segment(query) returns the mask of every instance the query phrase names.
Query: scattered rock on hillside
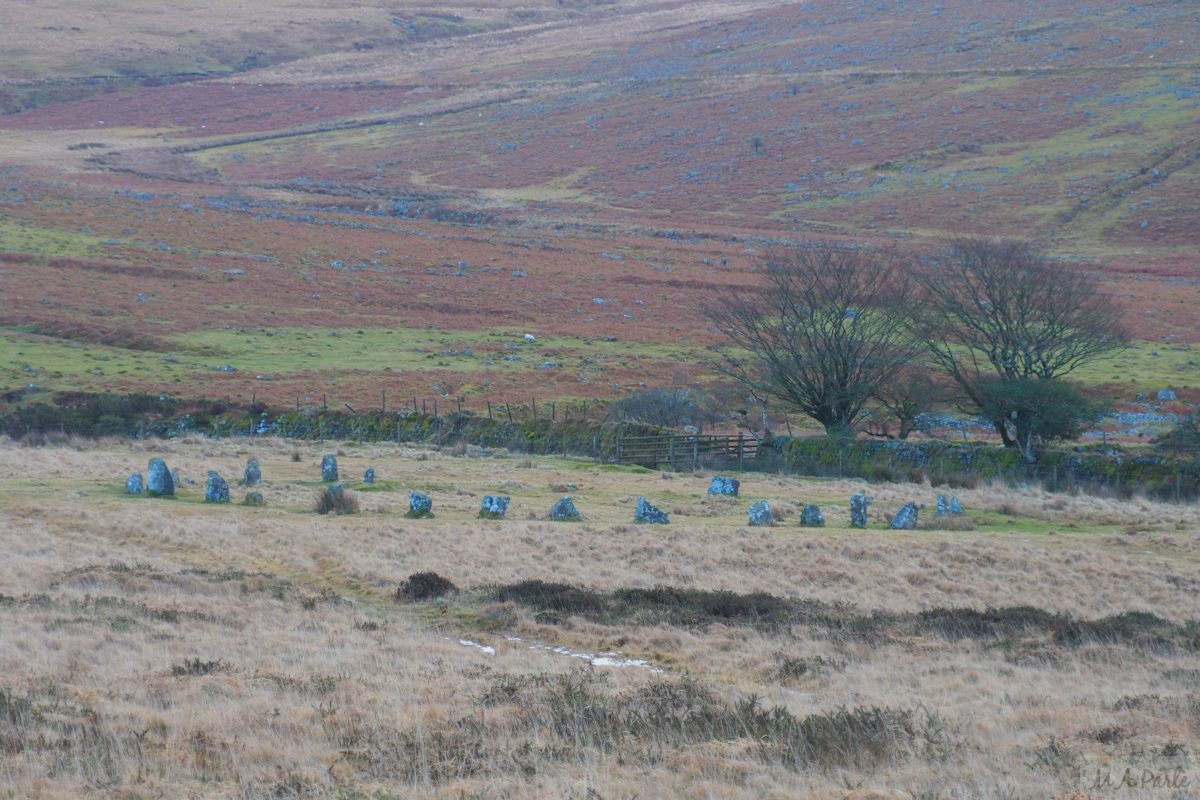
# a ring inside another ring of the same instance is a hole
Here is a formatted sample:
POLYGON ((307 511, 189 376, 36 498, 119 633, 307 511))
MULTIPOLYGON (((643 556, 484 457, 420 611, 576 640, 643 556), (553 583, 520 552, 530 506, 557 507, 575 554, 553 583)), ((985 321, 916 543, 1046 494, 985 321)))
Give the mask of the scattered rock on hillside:
POLYGON ((851 527, 858 528, 865 528, 867 520, 867 507, 873 503, 873 499, 860 491, 852 495, 850 502, 851 516, 851 527))
POLYGON ((889 528, 910 530, 916 528, 918 520, 918 508, 916 504, 910 502, 902 507, 894 517, 889 525, 889 528))
POLYGON ((669 524, 669 519, 668 515, 652 505, 643 497, 638 497, 636 504, 634 522, 646 524, 669 524))
POLYGON ((175 492, 175 483, 169 470, 162 458, 149 458, 146 481, 146 494, 151 497, 166 496, 173 496, 175 492))
POLYGON ((740 481, 722 476, 714 476, 708 489, 708 494, 713 494, 737 496, 739 491, 740 481))
POLYGON ((581 516, 569 496, 565 496, 552 507, 550 514, 552 520, 561 521, 581 521, 581 516))
POLYGON ((261 472, 257 459, 250 461, 247 465, 244 472, 243 484, 249 486, 256 485, 260 485, 262 481, 261 472))
POLYGON ((1169 388, 1161 389, 1157 394, 1157 399, 1161 401, 1173 401, 1177 400, 1176 394, 1169 388))
POLYGON ((230 495, 229 488, 226 481, 214 470, 207 471, 207 482, 205 494, 205 503, 221 503, 230 502, 230 495))
POLYGON ((748 509, 749 523, 752 526, 760 526, 773 524, 773 516, 770 510, 769 505, 766 500, 759 500, 750 505, 748 509))
POLYGON ((142 476, 140 472, 135 472, 127 478, 125 486, 126 492, 130 494, 142 494, 144 490, 142 476))
POLYGON ((510 500, 510 498, 502 496, 495 496, 487 495, 482 500, 480 509, 478 514, 479 518, 488 519, 504 519, 510 500))
POLYGON ((804 507, 801 517, 800 524, 807 527, 822 527, 826 524, 824 518, 818 506, 813 504, 809 504, 804 507))
POLYGON ((339 479, 338 466, 336 457, 330 454, 323 456, 321 468, 322 468, 322 481, 326 483, 336 483, 339 479))

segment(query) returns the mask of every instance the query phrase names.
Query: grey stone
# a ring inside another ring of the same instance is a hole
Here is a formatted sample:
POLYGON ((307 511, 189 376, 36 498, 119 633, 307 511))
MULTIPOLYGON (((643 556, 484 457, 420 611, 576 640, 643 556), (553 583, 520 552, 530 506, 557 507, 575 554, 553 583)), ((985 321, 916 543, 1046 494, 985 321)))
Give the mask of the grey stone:
POLYGON ((723 495, 738 496, 740 481, 722 476, 714 476, 708 489, 708 494, 716 494, 723 495))
POLYGON ((1173 401, 1177 399, 1176 394, 1171 389, 1167 388, 1159 391, 1157 394, 1157 399, 1161 401, 1173 401))
MULTIPOLYGON (((181 479, 179 471, 177 469, 170 472, 172 480, 173 484, 178 487, 185 482, 181 479)), ((189 480, 188 483, 195 483, 189 480)))
POLYGON ((260 485, 262 481, 261 472, 257 459, 249 461, 244 472, 243 484, 249 486, 256 485, 260 485))
POLYGON ((367 469, 364 474, 363 483, 366 484, 371 485, 375 483, 375 471, 373 467, 367 469))
POLYGON ((162 458, 149 458, 146 481, 146 494, 152 497, 165 496, 173 496, 175 492, 175 484, 171 473, 162 458))
POLYGON ((890 529, 903 529, 910 530, 916 528, 918 521, 918 508, 916 504, 910 502, 902 507, 894 517, 889 525, 890 529))
POLYGON ((328 483, 338 482, 339 478, 337 459, 332 455, 325 455, 322 460, 322 481, 328 483))
POLYGON ((669 524, 669 518, 667 514, 656 508, 652 505, 643 497, 638 497, 636 504, 634 519, 634 523, 657 524, 669 524))
POLYGON ((142 476, 140 472, 135 472, 127 478, 125 486, 126 492, 130 494, 142 494, 144 490, 142 476))
POLYGON ((752 526, 770 525, 773 521, 773 517, 768 504, 766 500, 760 500, 751 504, 748 509, 749 523, 752 526))
POLYGON ((428 496, 420 492, 414 490, 410 492, 410 498, 409 502, 410 508, 408 516, 413 518, 428 517, 432 516, 432 499, 428 496))
POLYGON ((950 513, 953 515, 960 515, 964 513, 964 509, 956 496, 952 496, 950 500, 949 507, 950 513))
POLYGON ((873 503, 873 499, 860 491, 852 495, 850 502, 851 518, 851 527, 858 528, 865 528, 867 521, 867 507, 873 503))
POLYGON ((215 471, 209 470, 207 473, 207 482, 205 494, 205 503, 219 503, 230 502, 230 497, 229 488, 225 480, 215 471))
POLYGON ((818 506, 813 504, 809 504, 804 507, 801 517, 800 525, 809 527, 822 527, 826 524, 824 518, 818 506))
POLYGON ((550 514, 552 520, 563 521, 581 521, 581 516, 569 496, 565 496, 552 507, 550 514))
POLYGON ((501 496, 492 496, 488 495, 483 498, 478 516, 487 519, 503 519, 506 513, 511 498, 501 496))
POLYGON ((244 504, 248 506, 258 506, 260 507, 265 505, 265 500, 263 495, 261 492, 253 491, 247 493, 244 500, 244 504))
POLYGON ((947 517, 951 514, 948 502, 944 494, 938 494, 935 514, 935 518, 943 518, 947 517))

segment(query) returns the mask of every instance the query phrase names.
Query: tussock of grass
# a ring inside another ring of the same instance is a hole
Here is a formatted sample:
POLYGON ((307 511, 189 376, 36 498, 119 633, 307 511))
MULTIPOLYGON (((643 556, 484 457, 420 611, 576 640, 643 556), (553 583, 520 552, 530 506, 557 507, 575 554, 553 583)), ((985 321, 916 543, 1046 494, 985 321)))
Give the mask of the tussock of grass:
POLYGON ((395 599, 404 602, 410 602, 441 597, 454 592, 458 591, 457 586, 450 580, 431 571, 411 574, 396 590, 395 599))

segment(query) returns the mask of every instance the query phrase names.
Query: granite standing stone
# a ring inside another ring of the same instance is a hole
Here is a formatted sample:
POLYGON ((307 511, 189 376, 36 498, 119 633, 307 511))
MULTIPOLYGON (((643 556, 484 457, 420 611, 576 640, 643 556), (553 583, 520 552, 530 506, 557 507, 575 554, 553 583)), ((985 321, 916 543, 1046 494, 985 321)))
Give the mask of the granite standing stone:
POLYGON ((916 504, 910 502, 902 507, 894 517, 889 525, 889 528, 910 530, 916 528, 918 521, 918 508, 916 504))
POLYGON ((552 507, 550 514, 552 520, 561 521, 581 521, 581 516, 569 496, 565 496, 552 507))
POLYGON ((226 481, 215 471, 209 470, 207 473, 207 482, 205 494, 205 503, 221 503, 230 502, 230 495, 229 488, 226 481))
POLYGON ((143 479, 140 472, 135 472, 128 477, 125 484, 126 492, 130 494, 142 494, 144 490, 143 485, 143 479))
POLYGON ((950 513, 953 515, 960 515, 964 513, 964 509, 956 496, 952 496, 950 500, 949 507, 950 513))
POLYGON ((873 499, 860 491, 852 495, 850 502, 851 516, 851 527, 856 528, 865 528, 867 521, 867 507, 873 503, 873 499))
POLYGON ((363 481, 364 484, 373 485, 375 482, 375 471, 373 467, 367 469, 364 474, 363 481))
POLYGON ((244 472, 243 484, 249 486, 260 485, 262 481, 261 471, 259 463, 256 459, 250 461, 247 465, 244 472))
POLYGON ((408 513, 408 517, 419 518, 428 517, 432 516, 432 499, 428 496, 415 490, 410 492, 410 509, 408 513))
POLYGON ((722 476, 714 476, 708 489, 708 494, 712 494, 738 496, 740 481, 722 476))
POLYGON ((938 494, 935 514, 935 518, 944 518, 950 516, 951 512, 948 502, 944 494, 938 494))
POLYGON ((506 512, 511 498, 500 496, 489 496, 484 497, 482 501, 478 516, 485 519, 504 519, 506 512))
POLYGON ((809 504, 804 507, 801 517, 800 524, 807 527, 824 527, 825 521, 823 516, 818 506, 813 504, 809 504))
POLYGON ((337 460, 333 455, 325 455, 322 460, 322 481, 328 483, 333 483, 339 480, 337 460))
POLYGON ((162 458, 150 458, 148 464, 146 483, 146 492, 150 497, 167 496, 173 496, 175 492, 175 483, 167 466, 162 458))
POLYGON ((669 524, 669 519, 668 515, 652 505, 643 497, 638 497, 636 504, 634 519, 634 523, 657 524, 669 524))
POLYGON ((759 500, 750 505, 748 509, 749 523, 752 526, 770 525, 773 521, 773 516, 766 500, 759 500))

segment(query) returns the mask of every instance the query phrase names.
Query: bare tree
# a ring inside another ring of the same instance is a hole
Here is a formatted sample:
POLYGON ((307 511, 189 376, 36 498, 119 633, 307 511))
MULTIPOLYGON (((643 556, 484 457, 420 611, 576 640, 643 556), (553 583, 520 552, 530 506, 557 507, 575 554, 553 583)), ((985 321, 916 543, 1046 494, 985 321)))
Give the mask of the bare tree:
POLYGON ((828 242, 812 242, 797 246, 773 248, 762 261, 764 282, 744 296, 728 294, 707 305, 704 313, 729 338, 731 346, 722 350, 724 371, 748 386, 757 397, 773 397, 820 422, 830 434, 849 434, 868 400, 907 364, 910 353, 901 308, 907 290, 899 259, 880 251, 828 242))
MULTIPOLYGON (((914 274, 925 297, 912 309, 913 340, 920 343, 929 359, 952 380, 965 407, 976 414, 995 409, 993 380, 1010 383, 1032 379, 1049 380, 1062 377, 1081 366, 1123 349, 1129 339, 1122 324, 1122 310, 1111 295, 1100 293, 1098 282, 1084 273, 1052 261, 1036 246, 1028 242, 963 236, 945 241, 940 253, 914 274)), ((1012 419, 989 419, 1007 447, 1017 445, 1010 433, 1012 419)))
POLYGON ((915 430, 917 417, 941 406, 946 402, 947 391, 940 376, 927 367, 914 365, 903 369, 893 380, 880 386, 875 395, 886 417, 877 413, 874 428, 868 432, 872 435, 892 439, 888 423, 889 416, 898 423, 897 439, 904 440, 915 430))

